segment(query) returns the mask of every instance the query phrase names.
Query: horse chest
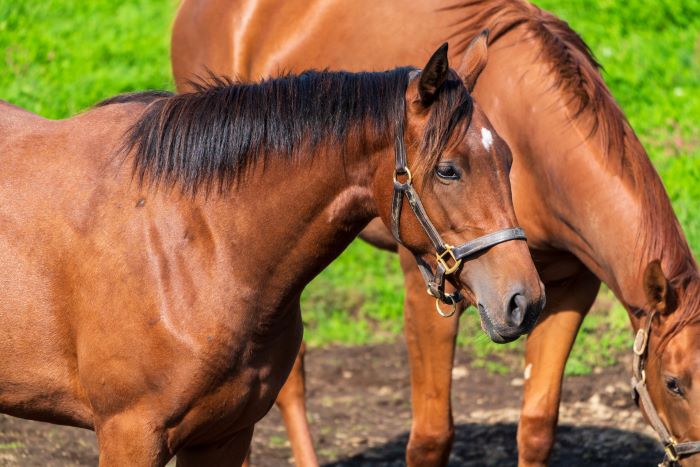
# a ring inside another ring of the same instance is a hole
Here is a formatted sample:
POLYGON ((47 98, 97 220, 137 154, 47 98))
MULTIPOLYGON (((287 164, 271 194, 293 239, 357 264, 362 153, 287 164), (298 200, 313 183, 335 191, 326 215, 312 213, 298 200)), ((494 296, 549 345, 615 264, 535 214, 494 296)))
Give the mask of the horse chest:
POLYGON ((215 442, 254 424, 269 411, 293 364, 302 338, 302 325, 300 318, 291 320, 282 332, 274 336, 265 336, 264 340, 250 339, 231 353, 215 352, 206 356, 200 355, 198 369, 187 372, 187 378, 169 388, 167 397, 172 398, 171 412, 179 412, 178 405, 188 407, 179 424, 171 430, 171 445, 188 445, 215 442))
MULTIPOLYGON (((231 375, 215 384, 193 381, 189 391, 194 394, 206 388, 207 394, 193 397, 189 409, 180 422, 170 433, 172 446, 207 444, 226 439, 243 429, 253 425, 266 415, 273 403, 290 370, 299 347, 284 353, 260 351, 253 362, 231 370, 231 375)), ((177 393, 171 395, 177 397, 177 393)))
POLYGON ((578 258, 568 252, 556 250, 546 250, 532 249, 531 253, 541 279, 546 284, 553 284, 565 281, 577 275, 583 271, 584 267, 578 258))

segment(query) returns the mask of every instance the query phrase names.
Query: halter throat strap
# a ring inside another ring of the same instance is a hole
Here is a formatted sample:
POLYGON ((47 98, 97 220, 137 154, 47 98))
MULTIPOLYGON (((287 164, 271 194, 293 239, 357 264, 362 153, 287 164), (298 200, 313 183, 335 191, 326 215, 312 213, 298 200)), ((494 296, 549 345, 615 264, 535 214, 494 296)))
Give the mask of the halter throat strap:
POLYGON ((457 304, 464 299, 459 292, 451 293, 445 293, 445 276, 455 273, 461 265, 462 261, 480 253, 500 243, 513 240, 526 240, 525 232, 519 227, 506 228, 487 234, 455 247, 448 244, 444 241, 430 220, 417 193, 412 184, 412 174, 408 167, 404 141, 404 126, 402 118, 396 125, 397 129, 395 137, 395 167, 393 183, 394 188, 392 197, 391 228, 394 237, 401 245, 400 230, 400 221, 404 199, 408 200, 409 206, 436 250, 436 259, 437 265, 434 273, 428 264, 419 255, 415 255, 416 261, 427 288, 428 293, 436 298, 436 307, 439 314, 445 317, 451 316, 456 312, 457 304), (451 311, 446 313, 440 308, 440 302, 453 306, 451 311))
POLYGON ((645 367, 648 356, 649 340, 651 333, 651 328, 656 312, 652 311, 643 318, 645 321, 636 334, 633 349, 634 354, 633 361, 633 375, 631 379, 633 401, 642 407, 647 416, 649 422, 663 444, 665 455, 660 467, 667 467, 677 464, 680 459, 700 452, 700 441, 677 442, 666 426, 655 408, 647 388, 645 367))

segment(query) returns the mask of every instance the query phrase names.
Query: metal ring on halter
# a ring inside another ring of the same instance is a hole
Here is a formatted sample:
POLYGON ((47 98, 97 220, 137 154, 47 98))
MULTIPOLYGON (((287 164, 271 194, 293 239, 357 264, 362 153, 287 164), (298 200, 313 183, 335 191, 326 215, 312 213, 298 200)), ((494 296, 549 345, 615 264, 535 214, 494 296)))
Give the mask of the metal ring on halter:
POLYGON ((393 177, 393 181, 396 183, 400 183, 403 185, 410 185, 412 182, 412 176, 411 172, 408 167, 404 167, 403 169, 404 173, 400 173, 399 174, 397 170, 394 171, 393 177), (404 175, 408 176, 406 182, 399 182, 397 179, 399 175, 404 175))
MULTIPOLYGON (((445 295, 445 297, 450 299, 452 308, 448 313, 443 312, 440 305, 444 301, 439 298, 436 298, 435 306, 438 313, 441 317, 447 318, 452 316, 456 313, 458 301, 457 301, 450 295, 445 295)), ((444 303, 448 303, 445 300, 444 303)))

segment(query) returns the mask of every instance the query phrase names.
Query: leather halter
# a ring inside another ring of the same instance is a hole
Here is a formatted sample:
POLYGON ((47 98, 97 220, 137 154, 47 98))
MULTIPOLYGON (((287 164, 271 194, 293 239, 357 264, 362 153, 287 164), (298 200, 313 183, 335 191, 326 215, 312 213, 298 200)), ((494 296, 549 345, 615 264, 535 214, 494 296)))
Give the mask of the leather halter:
POLYGON ((631 379, 632 389, 632 396, 636 404, 641 406, 644 410, 650 423, 663 444, 665 453, 663 461, 658 466, 663 467, 676 465, 680 459, 700 452, 700 441, 677 442, 669 431, 656 410, 652 401, 646 385, 646 377, 645 368, 648 352, 650 332, 656 312, 654 311, 646 315, 646 322, 641 326, 636 335, 633 348, 634 355, 633 366, 633 375, 631 379))
POLYGON ((436 250, 436 257, 437 265, 434 273, 431 268, 419 255, 415 255, 418 266, 427 287, 427 292, 436 298, 436 308, 439 314, 444 317, 450 317, 456 312, 457 304, 464 299, 458 291, 451 294, 444 292, 445 276, 455 273, 459 268, 463 260, 482 252, 497 244, 513 240, 526 240, 525 232, 519 227, 506 228, 482 236, 458 246, 452 246, 445 243, 429 219, 417 193, 412 185, 412 175, 408 167, 404 141, 404 126, 402 118, 397 124, 397 129, 395 139, 395 169, 393 181, 394 188, 392 203, 392 234, 401 245, 400 232, 400 220, 404 197, 408 200, 409 205, 436 250), (451 305, 452 309, 448 312, 443 312, 440 306, 440 302, 451 305), (403 182, 398 178, 404 178, 403 182))

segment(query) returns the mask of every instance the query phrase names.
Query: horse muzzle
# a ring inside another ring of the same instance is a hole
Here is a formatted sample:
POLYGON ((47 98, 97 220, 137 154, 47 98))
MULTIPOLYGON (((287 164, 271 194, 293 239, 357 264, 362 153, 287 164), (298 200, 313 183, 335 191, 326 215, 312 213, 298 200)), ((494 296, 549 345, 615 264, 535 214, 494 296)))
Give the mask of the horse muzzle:
POLYGON ((500 299, 490 301, 477 299, 477 307, 481 320, 482 328, 495 343, 508 343, 531 331, 545 305, 545 297, 541 286, 539 291, 529 292, 524 287, 513 290, 500 299))

